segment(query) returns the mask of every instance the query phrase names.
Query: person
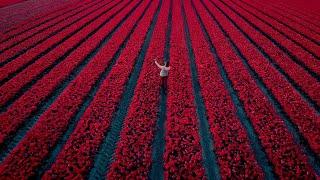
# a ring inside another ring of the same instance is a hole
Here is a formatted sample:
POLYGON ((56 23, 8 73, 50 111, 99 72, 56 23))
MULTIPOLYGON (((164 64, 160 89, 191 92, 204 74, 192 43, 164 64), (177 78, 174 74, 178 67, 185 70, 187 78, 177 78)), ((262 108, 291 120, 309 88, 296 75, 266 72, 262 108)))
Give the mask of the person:
POLYGON ((157 66, 157 67, 161 69, 160 74, 161 81, 161 85, 165 92, 167 91, 167 85, 168 71, 172 68, 169 65, 169 61, 165 62, 165 64, 163 66, 158 63, 156 59, 155 58, 155 63, 157 66))

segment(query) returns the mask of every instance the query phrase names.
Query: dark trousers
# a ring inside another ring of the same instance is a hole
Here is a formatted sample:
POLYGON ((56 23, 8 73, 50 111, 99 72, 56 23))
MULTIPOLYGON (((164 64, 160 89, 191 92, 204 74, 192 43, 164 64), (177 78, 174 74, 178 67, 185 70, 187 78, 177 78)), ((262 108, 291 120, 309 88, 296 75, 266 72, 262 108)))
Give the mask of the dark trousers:
POLYGON ((167 76, 165 77, 161 77, 161 85, 164 90, 167 90, 167 81, 168 77, 167 76))

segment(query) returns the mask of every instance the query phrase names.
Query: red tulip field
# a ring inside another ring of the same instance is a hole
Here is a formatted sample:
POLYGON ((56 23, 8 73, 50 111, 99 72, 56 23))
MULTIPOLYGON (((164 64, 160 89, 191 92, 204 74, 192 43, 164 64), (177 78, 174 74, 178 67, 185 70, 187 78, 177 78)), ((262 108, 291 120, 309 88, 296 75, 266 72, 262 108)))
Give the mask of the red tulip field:
POLYGON ((16 4, 25 0, 0 0, 0 9, 2 7, 6 7, 7 6, 16 4))
POLYGON ((37 14, 2 31, 0 35, 0 179, 292 179, 320 179, 320 2, 315 0, 167 0, 71 0, 66 4, 37 14), (160 85, 160 69, 155 65, 155 60, 162 64, 171 62, 166 89, 160 85))

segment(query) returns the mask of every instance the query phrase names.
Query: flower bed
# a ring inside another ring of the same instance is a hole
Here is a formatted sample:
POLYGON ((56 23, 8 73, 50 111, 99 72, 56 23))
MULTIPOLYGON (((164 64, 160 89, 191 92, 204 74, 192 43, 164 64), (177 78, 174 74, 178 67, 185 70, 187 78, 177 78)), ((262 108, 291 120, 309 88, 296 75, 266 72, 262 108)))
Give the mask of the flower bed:
POLYGON ((167 22, 169 11, 170 1, 164 1, 153 34, 145 60, 137 84, 132 101, 125 120, 123 126, 114 156, 114 161, 110 166, 107 176, 108 179, 118 179, 123 177, 132 178, 139 178, 143 179, 148 177, 148 174, 151 167, 152 159, 152 143, 155 135, 157 115, 159 108, 159 70, 154 63, 154 58, 163 56, 165 44, 167 22))
POLYGON ((190 30, 190 36, 195 56, 195 62, 197 66, 199 80, 206 109, 211 133, 213 135, 214 149, 217 156, 221 173, 223 179, 234 178, 246 178, 251 177, 262 178, 264 175, 259 166, 251 149, 246 132, 236 114, 236 110, 232 102, 229 92, 227 91, 225 83, 220 75, 218 66, 216 65, 216 61, 210 51, 209 46, 205 39, 202 31, 190 3, 186 3, 186 10, 187 20, 190 30))
POLYGON ((167 119, 165 125, 165 138, 164 167, 164 179, 172 178, 174 179, 179 177, 183 179, 188 179, 193 178, 200 179, 204 177, 205 173, 202 163, 202 151, 200 143, 199 130, 194 99, 188 55, 184 34, 183 21, 181 13, 181 1, 173 2, 172 17, 172 32, 170 42, 170 66, 174 68, 170 73, 168 80, 167 113, 167 119))
MULTIPOLYGON (((3 162, 0 166, 0 176, 4 177, 9 176, 18 178, 27 175, 32 176, 35 170, 46 156, 49 150, 54 146, 58 139, 66 129, 70 119, 75 113, 85 97, 100 75, 108 65, 111 59, 123 41, 125 35, 129 33, 138 18, 142 13, 146 6, 147 2, 144 2, 130 17, 118 32, 117 31, 109 42, 92 60, 85 68, 76 79, 74 79, 58 98, 50 107, 39 119, 36 125, 29 131, 25 137, 3 162)), ((116 72, 116 75, 121 75, 118 73, 127 73, 128 76, 133 65, 135 58, 125 59, 129 56, 123 54, 125 58, 119 59, 118 66, 112 69, 110 76, 114 77, 112 72, 116 72), (131 60, 131 64, 127 63, 131 60), (130 68, 126 69, 123 66, 130 68)), ((137 28, 142 31, 135 32, 140 36, 133 36, 131 39, 131 44, 141 42, 138 38, 144 38, 140 35, 148 28, 137 28)), ((84 166, 81 166, 81 169, 77 170, 77 166, 74 166, 74 173, 83 173, 84 166)), ((73 153, 75 160, 77 155, 77 157, 83 159, 85 154, 79 153, 73 153)), ((141 24, 142 27, 151 21, 147 18, 141 24)), ((134 46, 126 46, 127 51, 132 52, 134 46)), ((79 123, 80 129, 84 128, 82 123, 79 123)), ((136 54, 138 53, 139 47, 136 47, 136 54)), ((131 9, 134 6, 128 6, 127 9, 131 9)), ((72 144, 79 142, 77 141, 71 141, 72 144)), ((98 129, 91 129, 91 133, 98 129)), ((154 12, 154 7, 150 12, 150 13, 154 12)), ((109 82, 109 77, 105 81, 109 82)), ((116 89, 114 90, 119 90, 122 86, 116 89)), ((85 133, 89 133, 87 128, 85 133)), ((86 150, 88 146, 83 146, 86 150)), ((83 143, 87 143, 87 141, 82 141, 83 143)), ((79 136, 83 137, 83 133, 79 136)), ((87 161, 79 161, 83 163, 87 161)), ((71 164, 68 165, 70 169, 71 164)), ((119 82, 117 78, 116 82, 119 82)))
POLYGON ((126 83, 128 80, 132 71, 137 57, 145 38, 142 34, 146 35, 152 19, 158 5, 158 1, 154 1, 144 16, 145 18, 138 25, 136 30, 132 35, 127 45, 123 51, 114 67, 110 72, 106 79, 104 80, 95 97, 80 120, 77 127, 72 134, 49 171, 45 173, 44 178, 57 177, 75 177, 79 175, 85 177, 93 164, 94 155, 96 154, 108 128, 124 91, 126 83), (77 168, 81 166, 81 170, 77 168), (76 171, 72 171, 72 169, 76 169, 76 171))
POLYGON ((312 24, 308 23, 305 21, 301 21, 301 19, 295 19, 295 16, 290 16, 286 11, 286 10, 278 12, 275 10, 278 8, 273 8, 271 9, 267 7, 269 6, 262 5, 263 2, 256 2, 252 1, 248 3, 252 4, 251 5, 251 7, 264 12, 268 14, 271 17, 281 22, 302 33, 307 37, 313 40, 318 41, 315 39, 320 39, 320 34, 315 32, 320 32, 320 26, 315 26, 312 24))
POLYGON ((71 3, 69 5, 69 3, 60 7, 57 9, 50 12, 47 11, 43 13, 40 13, 29 18, 28 19, 13 26, 4 32, 3 33, 5 34, 3 39, 1 39, 1 43, 6 41, 9 38, 17 34, 22 34, 20 33, 26 32, 41 25, 45 23, 50 23, 51 20, 54 20, 59 17, 70 11, 72 11, 78 7, 73 7, 76 6, 80 7, 91 3, 91 1, 87 1, 87 0, 79 2, 79 0, 73 0, 69 2, 71 3), (75 6, 70 6, 73 5, 75 6))
POLYGON ((13 13, 9 19, 21 19, 22 23, 6 30, 11 22, 7 21, 0 36, 0 50, 9 48, 0 55, 0 179, 158 179, 298 179, 316 179, 319 175, 320 132, 320 92, 318 50, 315 40, 320 36, 315 19, 320 18, 314 11, 317 7, 306 3, 297 9, 300 0, 293 0, 288 3, 283 0, 265 2, 225 0, 137 0, 133 1, 73 0, 39 0, 22 3, 25 8, 12 8, 13 13), (159 71, 153 60, 157 57, 162 60, 163 56, 165 60, 171 60, 167 93, 161 92, 159 71), (295 14, 302 14, 299 19, 295 14), (311 10, 304 13, 305 8, 311 10))
MULTIPOLYGON (((269 26, 265 24, 261 21, 255 18, 250 17, 244 13, 242 14, 241 14, 244 18, 255 26, 255 31, 260 30, 266 34, 270 38, 268 39, 272 39, 276 42, 281 46, 286 48, 290 54, 291 54, 296 57, 296 61, 308 68, 311 71, 315 73, 316 73, 318 77, 320 74, 320 64, 318 60, 310 54, 304 51, 291 41, 286 38, 278 32, 273 29, 269 26)), ((240 23, 244 23, 244 20, 233 12, 232 10, 228 8, 223 4, 219 1, 215 1, 215 3, 227 13, 230 18, 235 19, 233 20, 240 23)), ((246 21, 245 24, 249 24, 246 21)), ((273 44, 273 46, 278 46, 274 44, 273 44)))
MULTIPOLYGON (((126 14, 130 12, 131 8, 127 7, 121 12, 124 12, 116 16, 105 26, 92 37, 90 38, 75 51, 72 52, 65 60, 66 64, 62 63, 57 66, 50 71, 45 77, 41 79, 34 85, 22 96, 15 102, 10 106, 8 110, 0 115, 0 119, 2 119, 2 123, 0 125, 0 144, 2 144, 5 138, 10 134, 14 132, 25 119, 30 116, 33 112, 37 110, 37 106, 56 89, 57 86, 65 80, 75 67, 80 64, 88 54, 93 50, 112 28, 116 26, 125 16, 126 14)), ((121 42, 116 41, 116 43, 112 44, 110 48, 116 49, 117 46, 120 46, 121 42)), ((121 36, 123 39, 125 38, 121 36)))
MULTIPOLYGON (((239 47, 244 49, 241 51, 247 54, 248 58, 253 64, 256 69, 261 76, 263 80, 266 85, 271 91, 291 120, 294 123, 299 127, 300 133, 306 137, 311 147, 316 153, 320 153, 320 145, 319 141, 320 137, 320 120, 319 116, 316 111, 309 106, 293 89, 285 80, 280 77, 275 75, 271 75, 272 71, 276 74, 275 70, 265 66, 261 63, 257 63, 257 58, 259 53, 253 51, 248 53, 247 47, 239 46, 239 47)), ((319 93, 319 82, 314 82, 315 84, 316 93, 319 93)), ((248 33, 249 34, 253 34, 253 30, 248 33)), ((238 34, 233 36, 235 37, 239 36, 238 34)), ((239 44, 243 45, 243 42, 239 43, 239 44)), ((309 84, 305 84, 306 86, 309 84)), ((263 60, 260 61, 263 62, 263 60)))
MULTIPOLYGON (((301 151, 298 146, 294 143, 292 135, 290 134, 281 118, 279 117, 270 103, 249 73, 242 63, 240 59, 230 46, 226 38, 206 13, 200 10, 199 12, 204 19, 204 23, 212 41, 227 73, 230 80, 232 81, 233 87, 237 92, 237 94, 242 103, 247 115, 250 119, 253 126, 270 161, 274 167, 275 173, 282 177, 296 177, 298 172, 300 175, 305 177, 314 176, 314 172, 308 164, 306 156, 301 151), (289 170, 284 167, 288 165, 292 168, 289 170), (290 151, 290 156, 286 153, 290 151)), ((225 25, 231 23, 216 9, 214 9, 211 3, 204 3, 226 30, 226 26, 230 29, 230 26, 229 26, 225 25)), ((233 28, 232 31, 237 32, 233 28)), ((238 33, 237 38, 240 36, 238 33)))
MULTIPOLYGON (((47 68, 58 62, 62 60, 65 60, 59 63, 65 64, 69 64, 63 56, 69 49, 71 49, 79 43, 83 44, 86 41, 83 41, 89 34, 95 31, 100 26, 102 26, 105 21, 109 21, 113 15, 118 13, 119 9, 123 8, 125 5, 123 5, 115 8, 100 17, 95 21, 86 26, 78 32, 49 52, 38 59, 32 64, 26 68, 20 73, 15 76, 7 82, 2 86, 0 88, 0 92, 2 95, 0 98, 0 105, 3 105, 9 100, 13 97, 27 84, 31 81, 38 78, 36 77, 45 71, 49 72, 47 68), (10 89, 10 91, 7 90, 10 89)), ((40 46, 44 48, 35 48, 31 50, 27 53, 19 57, 12 62, 8 64, 0 70, 0 74, 3 74, 3 76, 0 75, 0 79, 4 79, 8 77, 11 73, 20 68, 24 63, 28 64, 30 60, 33 61, 33 58, 39 56, 39 52, 41 55, 41 50, 47 48, 46 45, 53 43, 64 37, 54 37, 48 40, 51 42, 43 42, 40 46)), ((74 30, 78 28, 78 26, 74 26, 69 30, 74 30)), ((112 28, 108 28, 106 34, 111 32, 112 28)), ((101 9, 102 12, 106 9, 101 9)), ((88 18, 87 21, 91 21, 88 18)))
POLYGON ((310 4, 308 3, 300 3, 304 1, 301 1, 297 8, 294 4, 296 3, 293 1, 289 4, 286 2, 277 1, 271 0, 270 3, 276 5, 277 5, 278 8, 281 7, 283 12, 289 11, 291 13, 302 18, 306 21, 310 21, 317 25, 318 26, 320 26, 320 14, 318 13, 316 13, 310 9, 311 6, 318 7, 319 7, 316 1, 312 1, 317 4, 314 4, 308 7, 305 6, 310 4))
POLYGON ((268 14, 263 13, 255 8, 250 7, 241 5, 243 4, 235 3, 234 1, 230 1, 230 3, 226 2, 226 3, 232 7, 237 11, 243 15, 247 16, 249 20, 250 19, 257 21, 259 17, 261 23, 263 20, 265 24, 267 24, 275 30, 282 34, 286 35, 288 39, 289 40, 295 44, 296 48, 301 50, 298 51, 300 52, 307 53, 311 54, 311 53, 315 55, 315 57, 319 57, 320 53, 320 46, 316 44, 316 40, 311 37, 317 38, 317 36, 320 40, 320 35, 314 34, 315 35, 310 35, 307 30, 301 30, 299 32, 299 27, 293 27, 287 26, 281 21, 276 18, 271 18, 273 17, 269 16, 274 14, 272 12, 268 12, 268 14))
POLYGON ((13 5, 17 3, 19 3, 24 1, 26 0, 3 0, 5 1, 1 1, 0 4, 0 8, 2 8, 8 6, 13 5))
MULTIPOLYGON (((293 81, 299 85, 299 87, 317 103, 317 105, 320 105, 320 83, 308 73, 304 71, 304 69, 297 64, 291 61, 290 58, 278 49, 272 46, 272 43, 265 38, 261 38, 261 35, 257 33, 256 32, 252 27, 244 26, 248 28, 243 28, 244 32, 246 32, 253 41, 264 51, 274 60, 275 64, 277 64, 293 81), (296 69, 293 72, 292 69, 296 69)), ((238 24, 241 26, 244 24, 238 24)))
MULTIPOLYGON (((79 14, 82 16, 76 16, 69 21, 65 21, 44 31, 39 33, 3 52, 0 56, 0 63, 6 63, 4 67, 1 67, 1 81, 2 80, 11 73, 15 72, 17 69, 22 67, 36 59, 40 56, 46 54, 47 49, 53 46, 57 46, 66 39, 74 34, 79 30, 92 22, 100 16, 101 16, 104 11, 108 10, 109 7, 104 9, 104 8, 98 6, 93 8, 88 8, 88 11, 84 11, 79 14), (10 61, 11 62, 7 62, 9 58, 10 61), (10 60, 12 58, 16 59, 10 60), (5 77, 2 74, 6 75, 5 77)), ((3 47, 4 48, 6 47, 4 42, 3 47)), ((108 6, 105 3, 104 6, 108 6)))
MULTIPOLYGON (((67 26, 75 22, 73 17, 78 17, 86 13, 82 11, 84 11, 93 7, 99 3, 93 3, 83 7, 73 9, 73 10, 53 20, 43 24, 39 25, 31 30, 32 31, 28 31, 18 34, 16 34, 0 44, 0 51, 5 52, 8 48, 11 49, 15 46, 19 46, 17 52, 26 48, 38 42, 39 41, 30 41, 30 38, 34 38, 37 40, 41 40, 42 38, 46 38, 48 35, 49 37, 52 32, 58 32, 58 30, 62 30, 64 26, 67 26), (25 43, 28 42, 30 43, 25 43)), ((9 55, 6 57, 10 57, 13 55, 9 55)))

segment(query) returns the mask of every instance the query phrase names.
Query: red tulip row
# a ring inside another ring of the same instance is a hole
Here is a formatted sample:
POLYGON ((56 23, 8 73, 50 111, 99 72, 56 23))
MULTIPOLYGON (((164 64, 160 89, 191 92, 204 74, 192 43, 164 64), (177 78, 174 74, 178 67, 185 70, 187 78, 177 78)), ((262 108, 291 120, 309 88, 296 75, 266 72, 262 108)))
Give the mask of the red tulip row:
MULTIPOLYGON (((47 22, 49 23, 42 24, 34 28, 30 31, 25 32, 20 34, 17 34, 12 37, 5 42, 1 43, 0 46, 0 51, 6 51, 5 49, 9 48, 10 47, 11 48, 18 45, 19 43, 19 50, 26 48, 28 46, 24 46, 25 42, 32 37, 33 37, 37 36, 39 40, 58 30, 59 30, 65 26, 71 24, 75 18, 71 18, 73 17, 77 17, 81 16, 81 12, 82 12, 92 6, 94 7, 94 4, 99 4, 97 3, 93 3, 85 6, 80 6, 79 8, 75 8, 71 11, 57 18, 52 21, 47 22)), ((29 42, 27 45, 34 45, 29 42)), ((32 41, 32 43, 37 43, 37 41, 32 41)))
MULTIPOLYGON (((317 41, 314 39, 320 39, 320 35, 317 34, 312 32, 307 29, 300 29, 300 26, 294 25, 291 29, 281 23, 278 23, 283 21, 283 19, 278 20, 280 16, 276 16, 275 19, 265 15, 260 11, 256 11, 258 10, 254 7, 250 6, 244 6, 244 4, 236 3, 233 1, 229 1, 229 4, 227 1, 226 3, 233 7, 240 13, 243 15, 246 14, 250 17, 254 17, 251 15, 247 13, 249 12, 258 17, 262 20, 266 22, 265 24, 269 23, 270 24, 272 25, 274 29, 287 35, 291 40, 296 42, 296 45, 304 47, 307 50, 305 50, 300 47, 301 51, 311 52, 312 53, 319 57, 320 55, 320 46, 315 43, 317 41), (299 32, 300 34, 297 33, 299 32)), ((267 11, 268 15, 273 16, 271 15, 275 16, 272 12, 267 11)), ((283 22, 288 22, 288 20, 287 20, 283 22)), ((258 18, 253 18, 256 19, 258 18)))
POLYGON ((21 1, 26 1, 24 0, 4 0, 0 2, 0 8, 1 8, 12 5, 18 3, 23 2, 21 1))
MULTIPOLYGON (((117 62, 101 85, 93 100, 82 116, 77 126, 56 159, 50 170, 45 173, 44 178, 65 178, 86 177, 86 175, 92 166, 94 157, 98 150, 104 138, 105 134, 108 130, 113 116, 116 112, 127 82, 133 69, 135 62, 139 54, 147 32, 159 3, 159 1, 152 1, 150 6, 141 22, 133 33, 128 43, 121 53, 117 62)), ((146 6, 147 2, 146 0, 143 5, 138 8, 141 9, 146 6)), ((133 20, 127 20, 129 24, 133 20)), ((109 50, 107 46, 104 50, 109 50)))
POLYGON ((162 57, 164 52, 167 23, 170 6, 170 1, 164 1, 163 7, 161 9, 145 59, 137 84, 131 104, 123 126, 114 156, 114 161, 111 165, 107 175, 107 179, 118 179, 122 177, 143 179, 148 177, 148 174, 151 167, 152 159, 152 145, 156 130, 157 113, 159 109, 159 70, 155 65, 153 60, 157 57, 162 57))
POLYGON ((189 25, 192 44, 194 50, 196 63, 198 71, 198 75, 202 94, 204 100, 211 132, 214 139, 214 145, 219 164, 221 175, 223 179, 234 178, 248 178, 250 177, 263 178, 263 174, 250 147, 249 140, 244 129, 241 124, 236 114, 236 111, 222 78, 219 73, 219 69, 214 58, 211 53, 207 42, 206 41, 196 17, 192 9, 191 3, 186 3, 186 9, 187 21, 189 25))
MULTIPOLYGON (((311 147, 316 153, 320 153, 320 118, 316 111, 310 107, 294 89, 282 78, 278 76, 276 70, 272 68, 266 63, 265 68, 262 63, 266 61, 260 56, 258 52, 253 51, 249 52, 247 51, 252 50, 255 48, 247 48, 242 41, 239 43, 239 47, 244 49, 243 52, 247 54, 249 60, 253 60, 248 63, 255 67, 254 68, 261 77, 266 85, 271 91, 280 104, 291 119, 293 123, 297 125, 301 133, 308 141, 311 147), (261 58, 261 62, 258 61, 259 57, 261 58), (274 72, 274 74, 271 73, 274 72)), ((314 84, 312 86, 314 87, 313 92, 315 93, 314 97, 319 105, 319 101, 320 89, 319 82, 313 81, 314 84)), ((309 86, 308 81, 311 80, 304 77, 305 81, 305 86, 309 86)), ((230 35, 236 31, 230 30, 230 35)), ((254 29, 247 34, 253 34, 254 29)), ((239 33, 233 36, 235 37, 239 37, 239 33)), ((225 23, 225 18, 220 22, 225 23)), ((287 69, 292 71, 292 67, 287 69)), ((234 38, 235 40, 239 40, 239 38, 234 38)), ((298 73, 295 77, 299 77, 298 73)), ((312 89, 309 90, 312 91, 312 89)))
MULTIPOLYGON (((297 5, 295 1, 290 1, 290 5, 288 2, 280 1, 270 1, 270 3, 276 4, 281 7, 285 8, 285 10, 290 11, 294 13, 298 16, 304 17, 304 18, 312 21, 316 24, 320 25, 320 14, 318 13, 319 9, 315 12, 312 10, 313 9, 304 5, 306 5, 311 4, 309 0, 307 3, 303 1, 300 2, 304 2, 297 5)), ((319 7, 319 5, 315 2, 317 1, 313 1, 313 6, 315 7, 319 7)))
MULTIPOLYGON (((221 60, 230 80, 232 81, 233 87, 237 92, 238 97, 242 103, 247 115, 251 121, 252 124, 271 163, 273 164, 275 173, 282 177, 292 177, 301 176, 310 177, 314 176, 314 172, 308 164, 306 157, 295 143, 292 136, 287 129, 282 119, 278 116, 273 107, 263 93, 249 73, 245 66, 243 65, 239 56, 235 53, 226 38, 218 27, 200 5, 196 3, 196 7, 202 18, 204 18, 204 24, 216 49, 217 53, 221 60), (292 169, 286 169, 287 165, 292 169), (289 151, 291 155, 287 155, 289 151)), ((236 33, 238 32, 234 28, 230 30, 230 23, 220 12, 213 8, 213 5, 206 0, 205 5, 224 28, 236 33)), ((246 46, 237 44, 242 51, 251 49, 246 46)), ((241 34, 237 34, 234 38, 241 38, 241 34)), ((250 55, 249 59, 255 61, 250 55)), ((246 43, 244 40, 242 44, 246 43)))
POLYGON ((277 8, 273 7, 267 7, 270 6, 270 2, 267 3, 269 4, 264 4, 263 2, 251 1, 252 2, 247 2, 249 3, 254 7, 257 9, 261 10, 266 13, 273 17, 282 22, 284 22, 293 28, 294 28, 299 31, 304 33, 311 38, 315 38, 320 36, 318 32, 320 32, 320 26, 315 26, 315 25, 304 20, 302 20, 298 18, 287 13, 286 10, 283 10, 277 11, 277 8))
MULTIPOLYGON (((19 73, 0 87, 0 92, 2 95, 0 98, 0 105, 3 105, 11 98, 25 85, 46 69, 59 60, 59 58, 63 56, 67 51, 75 46, 84 39, 87 35, 93 31, 102 24, 108 19, 112 17, 120 9, 124 7, 124 5, 119 5, 121 6, 116 7, 96 20, 91 22, 90 26, 86 26, 74 35, 46 54, 41 57, 31 65, 24 69, 19 73), (11 91, 7 91, 8 88, 11 91)), ((41 53, 40 49, 34 48, 25 54, 19 57, 4 67, 0 69, 0 79, 2 80, 6 78, 17 69, 21 68, 21 63, 28 63, 33 60, 33 58, 39 55, 36 53, 41 53)), ((44 48, 47 48, 48 43, 55 43, 55 41, 62 37, 56 36, 53 38, 48 40, 49 42, 39 45, 44 48)), ((77 25, 70 30, 76 30, 76 28, 80 28, 77 25)))
MULTIPOLYGON (((14 97, 17 92, 28 83, 31 81, 46 69, 60 59, 67 50, 71 48, 83 40, 86 36, 97 28, 104 23, 104 21, 108 20, 122 8, 124 7, 126 3, 118 6, 113 9, 107 13, 98 18, 96 21, 92 21, 89 26, 84 27, 84 28, 74 35, 67 40, 62 43, 56 48, 52 50, 47 54, 38 59, 37 61, 26 68, 20 73, 15 76, 7 82, 2 86, 0 88, 0 92, 2 95, 0 98, 0 105, 4 105, 7 101, 14 97), (10 91, 7 90, 10 89, 10 91)), ((14 64, 18 66, 21 61, 30 59, 20 59, 26 57, 23 55, 17 59, 12 63, 8 64, 10 65, 14 64)), ((8 75, 9 72, 4 71, 14 67, 11 66, 6 69, 0 69, 0 74, 2 73, 8 75)), ((64 60, 60 63, 65 64, 69 64, 69 62, 64 60)), ((32 54, 26 53, 26 55, 37 56, 37 54, 32 54)), ((110 32, 113 28, 109 28, 106 32, 110 32)), ((45 42, 43 45, 43 47, 47 45, 45 42)), ((56 39, 52 39, 53 41, 56 39)))
POLYGON ((85 5, 91 3, 91 1, 88 2, 87 0, 83 1, 75 0, 73 0, 68 3, 57 9, 50 12, 46 11, 43 13, 41 13, 30 18, 18 24, 11 27, 11 28, 4 32, 5 35, 3 39, 1 39, 1 43, 7 39, 12 36, 28 31, 41 25, 46 23, 50 23, 51 20, 54 20, 59 17, 70 11, 72 11, 77 8, 85 5))
POLYGON ((235 19, 238 21, 235 21, 250 38, 261 47, 261 49, 267 53, 275 62, 277 64, 291 77, 303 90, 307 94, 319 105, 320 105, 320 97, 319 93, 320 93, 319 89, 320 87, 318 81, 310 75, 304 71, 304 69, 297 64, 292 61, 286 54, 279 49, 274 46, 271 41, 270 41, 259 33, 252 27, 245 23, 244 24, 241 20, 235 19), (293 72, 292 69, 296 69, 293 72))
MULTIPOLYGON (((6 8, 2 10, 1 11, 0 21, 2 22, 1 26, 2 31, 5 33, 9 33, 11 28, 16 29, 20 27, 20 26, 24 26, 25 23, 30 20, 35 20, 34 17, 37 17, 45 15, 49 14, 54 11, 64 6, 72 5, 73 0, 68 1, 60 0, 40 0, 36 1, 28 1, 19 5, 6 8), (19 24, 22 23, 21 25, 19 24)), ((3 42, 7 39, 1 39, 0 42, 3 42)))
POLYGON ((188 57, 188 53, 185 38, 183 21, 181 11, 181 0, 173 3, 172 16, 172 29, 170 43, 170 65, 175 69, 170 72, 170 76, 168 80, 167 113, 167 117, 165 125, 165 138, 164 167, 164 176, 166 180, 170 178, 175 179, 179 177, 183 179, 192 179, 190 178, 200 179, 204 177, 205 173, 202 163, 202 149, 200 143, 199 130, 195 104, 191 79, 190 67, 188 57))
POLYGON ((272 3, 273 7, 276 8, 274 9, 279 11, 277 12, 282 12, 285 17, 286 15, 292 18, 293 20, 294 18, 296 22, 304 26, 310 30, 314 32, 319 34, 320 32, 320 25, 319 21, 318 21, 314 18, 310 18, 306 17, 303 15, 301 15, 295 11, 293 11, 289 9, 279 6, 279 5, 280 4, 276 5, 278 3, 272 3))
MULTIPOLYGON (((242 16, 245 17, 248 21, 252 23, 258 28, 267 34, 284 47, 292 54, 298 58, 297 61, 298 61, 306 66, 319 76, 320 74, 320 65, 319 61, 310 54, 305 52, 299 47, 290 41, 278 32, 274 30, 269 26, 263 23, 259 20, 255 18, 249 17, 251 16, 246 15, 246 13, 241 13, 242 16)), ((244 22, 244 19, 243 19, 236 14, 229 8, 219 1, 213 1, 228 14, 230 18, 234 19, 235 22, 239 22, 240 23, 244 22)))
POLYGON ((278 1, 274 2, 271 1, 269 2, 277 6, 277 8, 280 8, 282 12, 290 13, 297 17, 301 18, 303 21, 307 21, 312 23, 313 24, 318 27, 320 27, 320 22, 319 24, 320 18, 319 16, 315 16, 311 14, 309 14, 309 9, 308 11, 305 11, 308 12, 308 14, 305 14, 305 12, 300 12, 302 11, 299 12, 300 9, 293 9, 292 6, 290 5, 291 7, 285 7, 287 6, 278 1))
MULTIPOLYGON (((90 38, 77 49, 70 54, 63 62, 56 66, 47 74, 35 84, 27 91, 16 101, 12 104, 6 112, 0 114, 0 119, 3 121, 0 125, 0 144, 2 144, 5 138, 10 134, 14 132, 25 119, 32 114, 32 112, 36 111, 39 104, 54 91, 63 80, 66 79, 76 66, 80 64, 89 53, 94 50, 94 48, 98 46, 99 42, 122 20, 131 9, 129 4, 120 14, 113 17, 111 21, 104 26, 90 38)), ((121 45, 121 41, 112 44, 112 49, 121 45)), ((121 38, 125 38, 121 36, 121 38)))
MULTIPOLYGON (((115 33, 106 46, 96 55, 79 75, 69 85, 47 110, 40 117, 37 123, 27 134, 24 138, 5 159, 0 166, 0 177, 24 177, 27 175, 31 176, 54 145, 66 129, 71 118, 75 113, 85 97, 98 79, 100 75, 106 68, 109 64, 116 51, 125 38, 125 37, 132 29, 137 20, 142 14, 148 3, 146 2, 141 5, 138 8, 123 25, 121 29, 115 33)), ((118 82, 119 79, 113 77, 123 77, 124 82, 119 86, 114 85, 110 92, 114 92, 124 87, 125 81, 129 76, 134 64, 135 58, 128 55, 137 56, 141 45, 143 41, 141 34, 145 34, 151 21, 152 15, 156 9, 156 3, 154 3, 149 10, 147 14, 144 14, 146 17, 138 26, 130 41, 121 55, 121 58, 112 70, 107 78, 104 82, 110 83, 112 78, 118 82)), ((80 153, 72 153, 74 160, 77 158, 84 158, 84 154, 80 153)), ((78 172, 75 164, 74 171, 80 174, 84 172, 84 166, 80 166, 81 168, 78 172)), ((80 142, 76 140, 70 142, 72 136, 68 142, 74 145, 74 143, 82 143, 87 144, 87 140, 80 142)), ((81 120, 77 129, 83 129, 84 125, 81 120)), ((115 96, 111 95, 103 98, 110 100, 115 96)), ((98 128, 96 127, 89 132, 93 133, 98 128)), ((109 114, 102 110, 100 113, 109 114)), ((83 137, 84 133, 80 133, 79 136, 83 137)), ((88 161, 81 161, 78 163, 85 163, 88 161)), ((92 115, 88 118, 93 121, 92 115)), ((105 95, 105 91, 99 93, 105 95)), ((85 150, 89 146, 83 146, 85 150)), ((70 168, 71 164, 69 162, 68 167, 70 168)), ((111 106, 111 102, 106 103, 111 106)), ((101 104, 98 104, 99 108, 101 108, 101 104)), ((112 107, 117 107, 114 103, 112 107)), ((134 6, 128 6, 129 9, 134 6)), ((105 90, 102 84, 102 90, 105 90)), ((104 130, 99 132, 103 134, 104 130)), ((63 176, 67 174, 59 174, 63 176)), ((89 117, 85 115, 82 117, 89 117)), ((67 170, 68 168, 63 169, 67 170)))
MULTIPOLYGON (((106 9, 110 8, 104 4, 103 5, 97 4, 95 7, 89 8, 79 14, 82 16, 75 16, 69 21, 64 21, 58 25, 51 27, 40 33, 35 35, 30 38, 7 50, 0 54, 0 62, 5 62, 8 58, 12 58, 21 51, 26 49, 29 51, 24 52, 15 59, 7 64, 3 67, 0 68, 5 70, 9 73, 24 65, 32 59, 38 57, 36 56, 45 51, 48 48, 52 46, 57 43, 70 34, 75 32, 82 26, 86 23, 90 22, 101 13, 106 9), (60 31, 50 38, 46 39, 51 34, 57 32, 55 31, 60 31), (18 66, 15 61, 18 61, 20 62, 18 66), (43 41, 42 43, 38 44, 36 43, 43 41), (35 46, 31 49, 27 49, 33 46, 35 46), (30 54, 33 55, 30 59, 30 54), (101 7, 106 6, 105 9, 101 7), (18 60, 20 59, 24 61, 20 61, 18 60)), ((112 3, 117 5, 117 2, 112 3)))

